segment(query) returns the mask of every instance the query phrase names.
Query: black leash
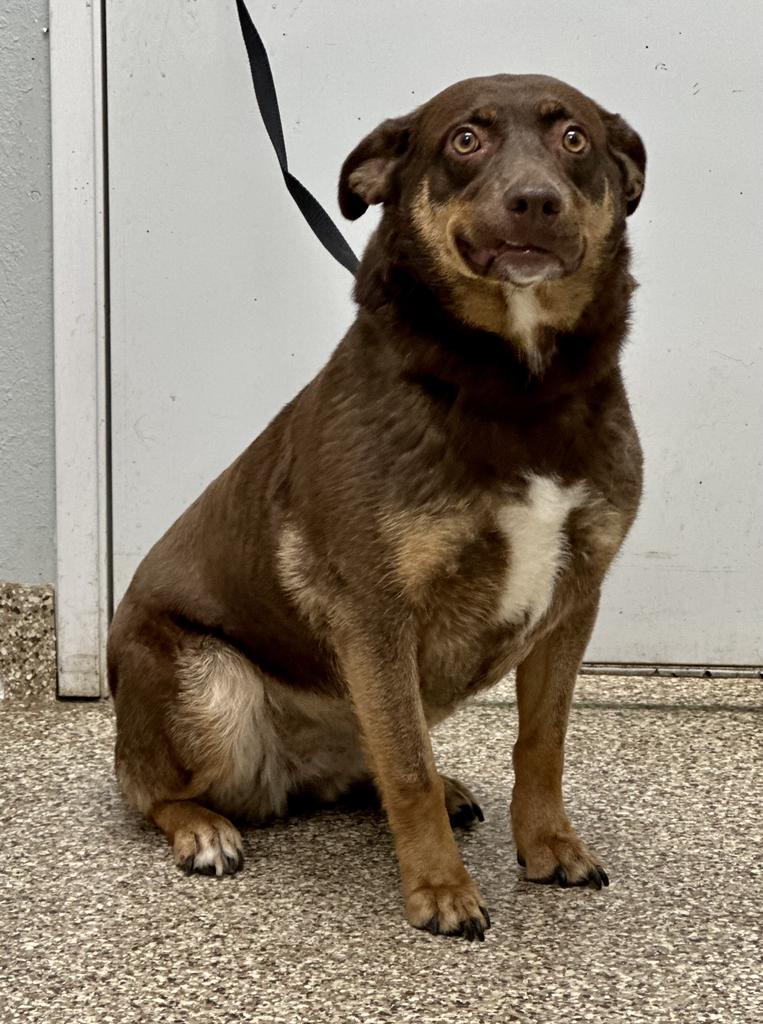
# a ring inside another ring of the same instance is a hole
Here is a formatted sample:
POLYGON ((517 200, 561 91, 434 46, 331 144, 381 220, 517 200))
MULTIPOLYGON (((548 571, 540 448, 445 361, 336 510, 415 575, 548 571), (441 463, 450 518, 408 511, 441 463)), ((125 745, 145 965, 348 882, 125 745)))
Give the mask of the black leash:
POLYGON ((273 78, 264 44, 252 21, 244 0, 236 0, 241 28, 248 56, 255 93, 262 118, 280 165, 286 187, 314 233, 329 253, 352 274, 356 274, 359 261, 344 237, 323 207, 289 170, 281 120, 273 78))

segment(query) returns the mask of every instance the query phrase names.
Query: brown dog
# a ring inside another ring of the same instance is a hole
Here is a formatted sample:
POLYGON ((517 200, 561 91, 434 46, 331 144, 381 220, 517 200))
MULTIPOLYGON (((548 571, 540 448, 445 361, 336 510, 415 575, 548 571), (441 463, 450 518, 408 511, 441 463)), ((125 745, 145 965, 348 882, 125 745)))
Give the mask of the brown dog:
POLYGON ((646 158, 640 137, 623 121, 562 82, 547 77, 501 75, 457 83, 409 115, 385 122, 358 145, 342 168, 338 200, 346 217, 359 217, 370 203, 384 203, 383 218, 362 259, 357 281, 358 317, 324 369, 178 520, 145 558, 115 616, 109 643, 110 681, 117 713, 116 770, 127 799, 165 832, 185 870, 221 875, 242 867, 241 836, 225 816, 258 820, 283 813, 292 794, 331 799, 370 776, 378 788, 394 835, 409 922, 433 932, 481 938, 490 921, 481 895, 463 866, 448 820, 482 816, 468 789, 436 772, 428 729, 516 666, 519 718, 511 817, 519 859, 532 880, 601 887, 608 877, 565 817, 561 789, 564 737, 575 677, 595 619, 601 582, 636 513, 641 484, 641 454, 618 366, 632 289, 624 219, 639 205, 646 158))

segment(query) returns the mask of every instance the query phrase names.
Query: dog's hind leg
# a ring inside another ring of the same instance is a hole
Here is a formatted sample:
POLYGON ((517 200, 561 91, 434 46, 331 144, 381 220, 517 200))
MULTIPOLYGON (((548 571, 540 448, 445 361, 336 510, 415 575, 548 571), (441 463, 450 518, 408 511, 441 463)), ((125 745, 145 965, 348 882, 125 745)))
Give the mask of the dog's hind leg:
POLYGON ((128 803, 156 823, 173 847, 176 864, 187 872, 221 875, 239 871, 243 863, 243 847, 240 834, 223 813, 245 818, 261 818, 284 811, 286 806, 287 780, 262 680, 253 665, 235 649, 214 638, 187 633, 173 623, 142 623, 140 629, 134 629, 134 618, 127 630, 117 621, 110 640, 110 674, 117 716, 116 773, 128 803))

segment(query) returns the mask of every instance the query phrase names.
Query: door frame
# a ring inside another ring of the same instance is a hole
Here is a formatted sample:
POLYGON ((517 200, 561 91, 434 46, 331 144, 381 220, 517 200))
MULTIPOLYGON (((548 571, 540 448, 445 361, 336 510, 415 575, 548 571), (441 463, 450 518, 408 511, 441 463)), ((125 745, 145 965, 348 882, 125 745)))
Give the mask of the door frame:
POLYGON ((58 696, 99 698, 105 691, 105 641, 110 611, 110 483, 109 430, 108 259, 105 58, 105 17, 101 0, 72 4, 70 0, 49 0, 52 158, 54 358, 55 394, 57 575, 56 580, 56 612, 58 696))

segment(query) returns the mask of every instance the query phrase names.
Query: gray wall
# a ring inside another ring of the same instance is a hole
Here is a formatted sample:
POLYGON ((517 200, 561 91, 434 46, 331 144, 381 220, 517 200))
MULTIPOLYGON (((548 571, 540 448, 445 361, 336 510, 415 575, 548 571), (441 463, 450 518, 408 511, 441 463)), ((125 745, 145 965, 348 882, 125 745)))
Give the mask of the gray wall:
POLYGON ((53 581, 55 570, 55 502, 54 479, 51 178, 48 36, 42 30, 48 25, 48 0, 0 0, 0 579, 31 583, 53 581))

